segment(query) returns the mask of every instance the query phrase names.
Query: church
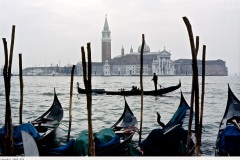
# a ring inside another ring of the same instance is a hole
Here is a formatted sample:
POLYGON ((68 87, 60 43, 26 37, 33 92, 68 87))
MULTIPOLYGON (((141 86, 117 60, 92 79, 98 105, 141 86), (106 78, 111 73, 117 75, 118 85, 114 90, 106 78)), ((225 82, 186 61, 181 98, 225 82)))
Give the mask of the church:
MULTIPOLYGON (((120 55, 112 58, 111 55, 111 34, 106 16, 102 32, 101 47, 102 62, 92 62, 92 75, 101 76, 140 76, 140 57, 141 45, 139 46, 137 51, 134 51, 132 47, 129 50, 129 52, 125 52, 124 46, 120 47, 120 55)), ((154 72, 159 76, 169 76, 173 75, 180 76, 188 76, 192 75, 192 59, 180 59, 173 61, 171 59, 171 55, 170 51, 167 51, 165 47, 162 51, 151 51, 150 47, 145 42, 144 46, 143 57, 143 75, 150 75, 152 76, 154 72)), ((23 75, 67 75, 71 74, 71 66, 66 66, 62 67, 58 66, 42 67, 28 67, 23 70, 23 75)), ((217 60, 206 60, 205 65, 205 75, 212 76, 228 76, 228 69, 225 61, 219 59, 217 60)), ((83 75, 82 62, 78 62, 76 65, 75 74, 78 75, 83 75)), ((198 59, 198 72, 200 76, 202 73, 202 61, 198 59)), ((1 67, 1 75, 3 69, 1 67)))
MULTIPOLYGON (((133 51, 133 49, 131 46, 130 52, 126 52, 122 45, 121 51, 121 55, 111 58, 111 34, 106 16, 102 33, 102 40, 101 38, 102 46, 102 62, 92 62, 92 75, 96 75, 109 76, 114 75, 125 76, 130 75, 128 76, 140 75, 140 59, 141 45, 139 46, 137 51, 133 51)), ((144 46, 143 57, 143 75, 151 75, 155 73, 158 75, 174 75, 174 62, 171 60, 171 56, 170 52, 166 51, 165 46, 162 51, 151 52, 150 48, 145 42, 144 46)), ((82 75, 82 65, 80 61, 77 65, 79 74, 82 75)))
MULTIPOLYGON (((141 45, 139 46, 137 51, 134 51, 132 47, 129 50, 129 52, 125 52, 123 45, 120 52, 121 54, 115 57, 111 58, 111 34, 106 16, 102 33, 102 37, 101 42, 102 48, 101 52, 102 56, 102 62, 92 62, 92 75, 107 76, 140 76, 140 57, 141 45)), ((170 51, 167 51, 165 47, 162 51, 151 51, 149 46, 146 42, 144 45, 143 58, 143 75, 150 75, 152 76, 154 72, 159 76, 165 76, 176 75, 181 76, 192 75, 192 59, 181 59, 173 61, 171 59, 171 55, 170 51)), ((226 66, 226 62, 220 59, 217 60, 206 60, 206 66, 205 64, 206 71, 206 75, 217 76, 228 76, 228 69, 226 66)), ((76 66, 78 75, 82 75, 82 64, 80 61, 76 66)), ((202 65, 201 60, 198 60, 198 70, 200 76, 202 73, 202 65)))
MULTIPOLYGON (((171 55, 164 47, 163 51, 152 52, 151 53, 150 48, 145 42, 144 46, 143 57, 143 75, 153 75, 151 74, 155 73, 158 75, 174 75, 174 63, 171 59, 171 55)), ((129 53, 125 53, 123 46, 121 50, 121 55, 117 56, 110 60, 106 62, 104 66, 109 64, 109 68, 111 75, 140 75, 140 56, 141 48, 141 44, 136 52, 133 51, 132 46, 129 53)))

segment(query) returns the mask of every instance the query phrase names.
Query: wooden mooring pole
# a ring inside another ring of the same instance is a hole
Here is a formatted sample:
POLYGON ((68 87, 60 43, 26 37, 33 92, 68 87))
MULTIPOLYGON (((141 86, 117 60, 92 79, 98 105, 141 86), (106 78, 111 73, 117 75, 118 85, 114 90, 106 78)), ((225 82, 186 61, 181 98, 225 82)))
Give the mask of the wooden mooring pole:
POLYGON ((201 112, 199 113, 199 86, 198 73, 197 56, 199 48, 199 38, 197 35, 196 40, 196 45, 195 47, 194 41, 191 24, 187 18, 188 17, 183 17, 183 19, 187 28, 189 37, 192 54, 192 69, 193 73, 192 80, 191 102, 190 114, 188 130, 188 137, 186 155, 189 155, 190 142, 191 138, 191 128, 193 116, 193 111, 194 101, 195 99, 195 135, 196 139, 195 150, 195 155, 198 156, 200 155, 201 138, 202 132, 202 126, 203 112, 204 94, 205 88, 204 90, 205 84, 205 55, 206 47, 204 44, 203 47, 202 68, 202 86, 201 105, 201 112), (199 116, 201 113, 200 117, 199 116))
POLYGON ((142 131, 143 115, 143 82, 142 78, 143 80, 142 76, 143 72, 142 74, 143 70, 143 53, 145 41, 144 34, 142 34, 142 41, 141 52, 141 56, 140 61, 141 59, 140 70, 140 85, 141 91, 140 89, 141 93, 141 110, 140 115, 141 113, 140 118, 140 124, 139 139, 139 146, 141 143, 142 135, 142 131))
POLYGON ((199 140, 201 146, 202 129, 203 129, 202 125, 203 121, 203 117, 204 105, 204 101, 205 85, 205 67, 206 51, 206 47, 207 46, 203 45, 203 49, 202 62, 202 87, 201 102, 201 106, 200 121, 199 127, 200 129, 200 133, 199 140))
POLYGON ((189 37, 192 55, 192 77, 193 75, 192 82, 191 101, 190 116, 189 120, 188 133, 188 137, 186 154, 188 157, 189 153, 190 144, 191 136, 191 130, 193 115, 193 103, 195 99, 195 125, 196 147, 196 154, 198 157, 199 153, 199 146, 200 148, 199 141, 199 101, 199 90, 198 75, 197 56, 198 49, 199 43, 199 38, 197 38, 196 43, 197 41, 196 48, 195 47, 192 29, 191 25, 187 17, 183 17, 183 19, 187 28, 189 37))
POLYGON ((23 104, 23 89, 24 85, 23 84, 22 69, 22 54, 19 54, 19 74, 20 88, 20 100, 19 115, 19 124, 22 124, 22 118, 23 104))
POLYGON ((92 66, 91 57, 91 50, 90 43, 87 43, 88 59, 88 80, 87 78, 86 65, 85 54, 84 47, 81 47, 82 57, 83 75, 83 79, 86 90, 87 102, 88 120, 88 146, 89 156, 95 156, 95 147, 93 135, 92 122, 92 104, 91 81, 92 66))
POLYGON ((14 145, 12 129, 12 121, 11 112, 10 97, 11 79, 11 73, 13 54, 14 43, 15 33, 15 25, 13 25, 12 28, 11 42, 10 51, 10 55, 8 60, 8 53, 7 42, 5 38, 3 38, 4 51, 5 55, 5 62, 3 70, 4 81, 5 87, 6 104, 5 123, 4 128, 3 147, 3 152, 2 152, 4 156, 13 156, 14 154, 14 145))
POLYGON ((72 99, 73 85, 73 79, 74 75, 75 65, 72 66, 71 74, 70 89, 70 95, 69 110, 69 124, 68 131, 67 142, 69 142, 71 129, 72 117, 72 99))

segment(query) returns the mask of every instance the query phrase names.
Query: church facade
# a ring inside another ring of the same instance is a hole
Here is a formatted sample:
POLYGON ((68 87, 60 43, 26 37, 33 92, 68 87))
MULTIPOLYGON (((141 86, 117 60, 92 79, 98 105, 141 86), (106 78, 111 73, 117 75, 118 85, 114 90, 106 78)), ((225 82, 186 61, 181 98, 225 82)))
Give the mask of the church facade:
MULTIPOLYGON (((167 50, 166 52, 165 47, 163 51, 152 52, 151 53, 150 48, 145 42, 144 46, 143 57, 143 75, 153 75, 151 74, 155 73, 158 75, 174 75, 174 63, 171 59, 171 55, 167 50)), ((110 71, 111 75, 140 75, 140 57, 141 47, 143 47, 140 45, 137 52, 133 52, 132 46, 129 53, 125 53, 123 46, 121 50, 121 55, 115 57, 109 61, 108 60, 108 65, 110 65, 110 71)))
MULTIPOLYGON (((139 46, 137 51, 134 52, 132 46, 129 53, 125 53, 123 45, 121 51, 121 55, 111 58, 111 34, 106 16, 102 33, 102 40, 101 38, 102 46, 102 62, 92 62, 92 75, 110 76, 113 75, 140 75, 140 57, 141 45, 139 46)), ((151 75, 155 73, 158 75, 174 75, 174 63, 171 59, 171 55, 170 52, 166 51, 165 46, 163 51, 159 51, 153 52, 150 51, 150 47, 146 43, 144 44, 143 59, 143 75, 151 75)), ((79 74, 82 75, 82 65, 80 61, 76 66, 79 74)))
MULTIPOLYGON (((112 58, 111 55, 111 34, 106 16, 102 32, 101 47, 102 62, 92 62, 92 75, 101 76, 140 76, 140 54, 142 46, 140 45, 135 52, 131 46, 129 52, 125 52, 123 45, 120 51, 120 55, 112 58)), ((192 59, 179 59, 175 61, 171 60, 171 55, 170 51, 167 51, 165 47, 162 51, 151 51, 149 46, 145 42, 143 53, 143 75, 151 75, 151 76, 155 73, 160 76, 169 76, 174 75, 181 76, 192 75, 192 59)), ((62 67, 58 66, 44 67, 28 67, 23 70, 23 75, 69 75, 71 72, 71 65, 62 67)), ((219 59, 217 60, 206 60, 205 65, 205 75, 214 76, 228 76, 228 69, 225 61, 219 59)), ((82 62, 77 62, 74 75, 83 75, 82 62)), ((198 72, 200 76, 202 73, 202 64, 201 60, 198 60, 198 72)), ((0 73, 2 74, 2 66, 0 73)))
MULTIPOLYGON (((92 75, 107 76, 129 76, 140 75, 140 60, 141 44, 138 48, 135 52, 131 46, 129 52, 125 52, 123 45, 121 49, 121 54, 115 57, 111 58, 111 34, 106 16, 102 33, 101 46, 102 44, 102 62, 92 62, 92 75)), ((167 51, 165 47, 162 51, 151 51, 149 46, 145 42, 143 53, 143 75, 153 75, 154 72, 157 75, 167 76, 170 75, 192 75, 191 67, 192 69, 191 63, 191 59, 180 59, 175 61, 171 60, 171 55, 170 51, 167 51)), ((206 61, 206 75, 228 75, 228 70, 226 66, 226 62, 219 60, 213 60, 209 61, 206 61)), ((78 75, 83 75, 82 68, 82 64, 80 61, 76 66, 77 71, 78 75)), ((200 62, 198 63, 199 69, 202 67, 200 62)))

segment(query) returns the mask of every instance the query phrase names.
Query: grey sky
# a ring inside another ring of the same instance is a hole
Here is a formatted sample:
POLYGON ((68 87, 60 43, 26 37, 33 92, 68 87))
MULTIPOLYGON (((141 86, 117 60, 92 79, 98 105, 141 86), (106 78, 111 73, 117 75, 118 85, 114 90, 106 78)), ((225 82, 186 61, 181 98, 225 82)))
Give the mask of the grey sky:
MULTIPOLYGON (((202 59, 202 45, 206 45, 207 49, 206 56, 207 60, 220 59, 225 60, 229 69, 230 74, 240 73, 240 67, 239 63, 240 59, 240 0, 133 0, 129 1, 125 0, 93 0, 89 1, 83 0, 43 0, 39 1, 31 0, 0 0, 0 34, 1 38, 7 38, 8 45, 10 45, 10 41, 12 25, 16 25, 16 33, 13 66, 16 72, 18 69, 18 54, 22 52, 23 58, 23 68, 34 66, 43 66, 53 64, 67 65, 68 61, 71 65, 80 61, 81 56, 81 52, 80 48, 90 42, 92 50, 92 61, 101 62, 101 32, 103 28, 105 16, 107 13, 109 27, 111 31, 112 45, 112 57, 120 55, 122 45, 126 53, 130 51, 131 45, 135 52, 141 43, 141 34, 145 35, 146 42, 150 47, 151 51, 156 51, 163 50, 164 46, 171 52, 173 61, 180 58, 191 58, 191 53, 187 30, 182 18, 184 16, 188 17, 193 29, 194 36, 200 36, 200 48, 198 58, 202 59)), ((0 66, 4 65, 4 49, 1 41, 0 46, 0 66)))

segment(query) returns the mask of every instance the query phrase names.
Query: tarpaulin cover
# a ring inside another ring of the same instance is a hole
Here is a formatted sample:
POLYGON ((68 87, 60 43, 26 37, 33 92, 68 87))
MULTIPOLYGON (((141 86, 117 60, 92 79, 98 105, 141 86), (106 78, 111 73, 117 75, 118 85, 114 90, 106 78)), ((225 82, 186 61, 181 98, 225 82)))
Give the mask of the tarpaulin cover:
POLYGON ((120 144, 120 137, 117 135, 116 135, 108 142, 104 142, 100 141, 97 137, 94 138, 95 142, 95 151, 96 153, 104 151, 104 150, 114 146, 117 144, 120 144))
POLYGON ((75 155, 74 152, 74 148, 75 140, 73 139, 71 139, 68 143, 64 145, 57 148, 50 149, 49 153, 50 157, 52 155, 67 156, 72 156, 70 155, 74 156, 75 155))
POLYGON ((229 156, 227 155, 234 156, 240 156, 240 129, 235 126, 227 126, 222 132, 220 136, 219 147, 220 156, 221 155, 225 156, 223 155, 229 156))
MULTIPOLYGON (((20 146, 22 146, 22 139, 21 130, 22 130, 28 133, 34 137, 32 138, 39 139, 42 137, 40 135, 34 126, 30 123, 25 123, 17 126, 13 126, 12 131, 13 131, 14 147, 17 148, 20 146)), ((0 142, 4 141, 3 140, 4 134, 4 125, 0 130, 0 142)), ((2 144, 2 143, 0 144, 1 146, 2 144)))
MULTIPOLYGON (((87 156, 88 154, 88 130, 83 130, 79 135, 75 142, 74 147, 74 148, 76 155, 81 156, 87 156)), ((119 141, 121 140, 117 141, 117 136, 114 140, 113 138, 116 136, 116 135, 112 129, 110 128, 106 128, 95 134, 95 136, 99 141, 97 142, 101 141, 101 144, 110 142, 113 139, 113 140, 108 147, 112 146, 113 145, 112 142, 121 142, 119 141)), ((103 145, 105 148, 107 147, 103 145)), ((99 149, 101 150, 102 149, 98 148, 99 149)))
POLYGON ((182 149, 183 144, 187 143, 187 131, 182 128, 181 125, 176 127, 168 133, 165 136, 164 133, 173 127, 179 124, 181 124, 184 117, 187 109, 189 109, 189 106, 180 106, 175 113, 171 119, 166 125, 163 129, 156 129, 152 130, 146 139, 141 142, 140 146, 146 156, 170 156, 168 155, 176 156, 185 155, 185 151, 183 147, 182 149))
POLYGON ((185 155, 185 151, 182 147, 183 144, 187 144, 187 131, 182 128, 182 127, 179 126, 169 132, 165 135, 163 133, 165 132, 161 129, 156 129, 152 130, 146 139, 141 142, 140 146, 143 151, 145 156, 178 156, 185 155))
POLYGON ((180 106, 175 113, 171 119, 166 125, 163 129, 165 130, 163 131, 166 131, 172 127, 178 124, 180 124, 185 115, 187 109, 189 109, 189 106, 180 106))

